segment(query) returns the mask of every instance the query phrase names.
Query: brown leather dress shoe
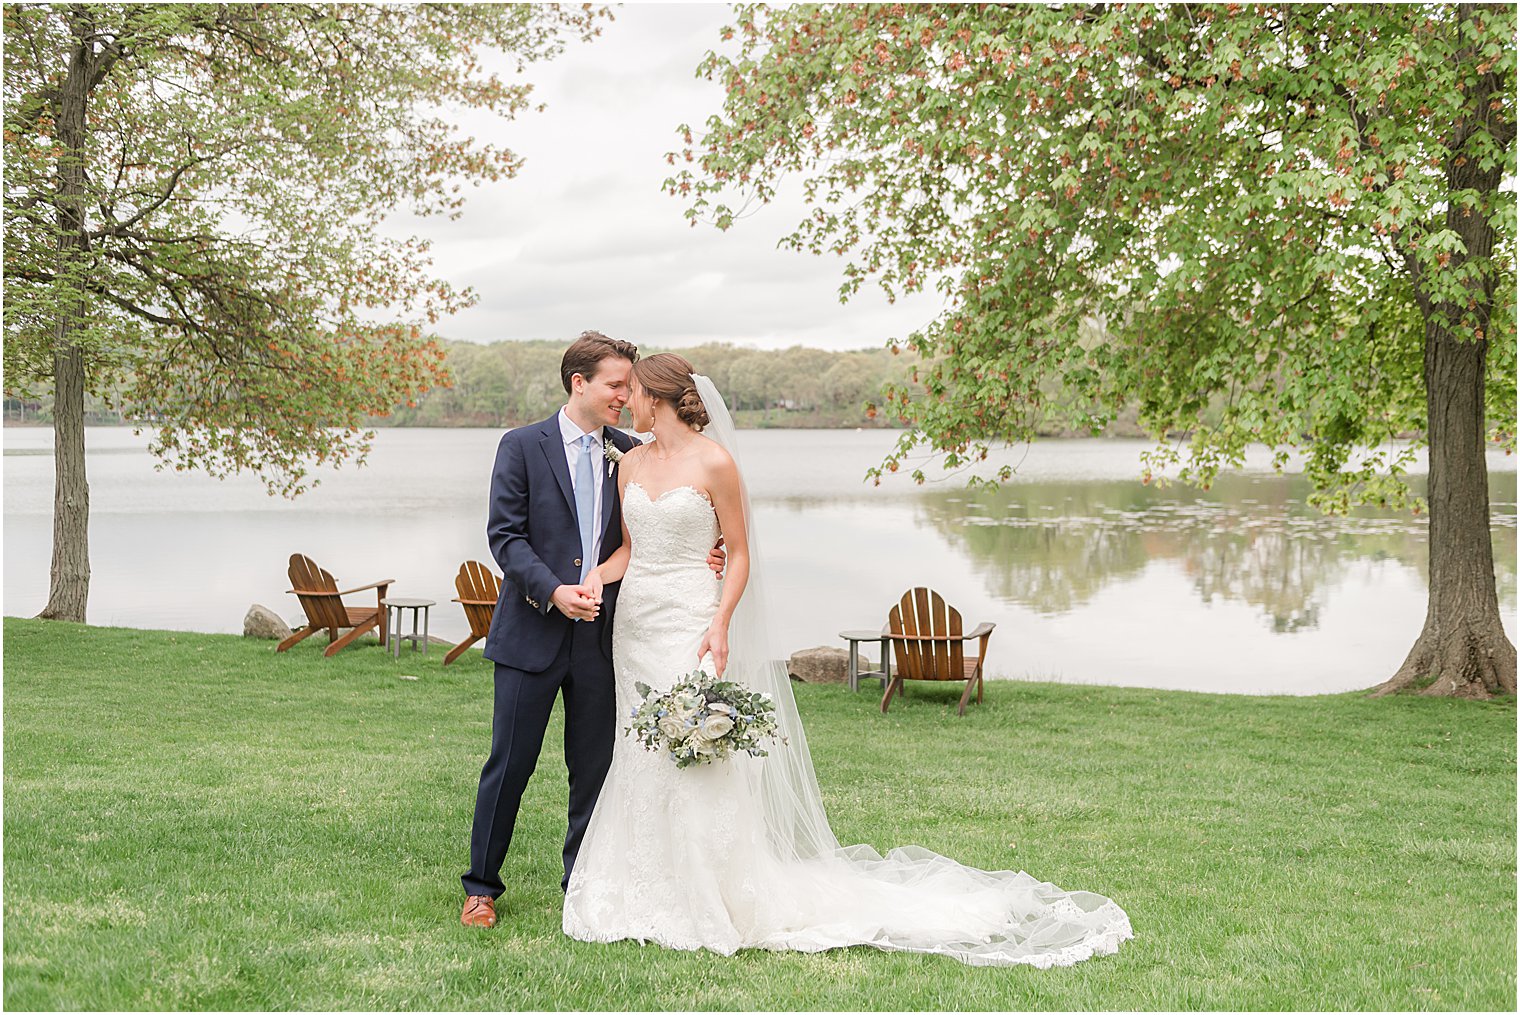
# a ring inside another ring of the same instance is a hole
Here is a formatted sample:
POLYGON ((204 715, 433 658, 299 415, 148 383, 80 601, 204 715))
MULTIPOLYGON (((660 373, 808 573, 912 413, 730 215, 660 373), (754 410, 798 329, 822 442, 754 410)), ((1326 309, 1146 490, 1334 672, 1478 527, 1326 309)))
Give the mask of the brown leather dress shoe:
POLYGON ((496 922, 495 901, 491 896, 469 896, 464 906, 461 917, 461 923, 466 926, 474 926, 487 928, 494 927, 496 922))

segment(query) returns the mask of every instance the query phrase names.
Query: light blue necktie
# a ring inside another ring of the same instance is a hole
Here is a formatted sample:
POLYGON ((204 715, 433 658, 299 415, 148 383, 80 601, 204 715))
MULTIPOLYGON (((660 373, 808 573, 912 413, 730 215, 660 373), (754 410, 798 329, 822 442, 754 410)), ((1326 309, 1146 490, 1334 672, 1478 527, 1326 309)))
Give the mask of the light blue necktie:
POLYGON ((595 507, 596 485, 596 471, 593 454, 595 439, 594 434, 587 434, 581 440, 581 453, 576 470, 575 491, 576 508, 582 547, 582 563, 580 580, 583 581, 596 564, 593 555, 596 514, 595 507))

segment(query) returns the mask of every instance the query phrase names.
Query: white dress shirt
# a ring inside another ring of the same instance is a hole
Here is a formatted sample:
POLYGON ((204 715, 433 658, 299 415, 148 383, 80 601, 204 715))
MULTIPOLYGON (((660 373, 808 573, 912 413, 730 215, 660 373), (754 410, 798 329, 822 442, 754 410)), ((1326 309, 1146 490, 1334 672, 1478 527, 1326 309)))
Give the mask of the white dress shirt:
MULTIPOLYGON (((605 466, 603 458, 604 427, 600 426, 589 432, 596 437, 592 453, 594 457, 592 473, 595 479, 594 501, 597 521, 593 527, 594 535, 590 558, 593 564, 600 559, 600 546, 602 539, 602 527, 600 523, 603 495, 603 480, 605 476, 605 466)), ((563 407, 558 414, 559 427, 565 444, 565 452, 572 488, 576 485, 577 470, 582 452, 580 442, 587 434, 570 418, 563 407)))

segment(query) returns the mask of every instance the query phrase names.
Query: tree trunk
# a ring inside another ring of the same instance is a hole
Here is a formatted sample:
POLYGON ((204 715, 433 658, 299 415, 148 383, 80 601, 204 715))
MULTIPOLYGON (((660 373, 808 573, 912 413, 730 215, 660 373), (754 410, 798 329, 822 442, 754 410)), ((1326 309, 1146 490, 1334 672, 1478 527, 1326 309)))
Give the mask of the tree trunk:
POLYGON ((88 39, 91 26, 77 13, 73 24, 77 41, 71 56, 69 70, 58 97, 57 138, 63 152, 60 160, 56 201, 59 229, 59 283, 67 294, 61 301, 54 348, 55 501, 49 602, 38 617, 85 622, 90 573, 88 555, 88 493, 84 448, 85 357, 75 338, 86 325, 87 309, 83 293, 88 249, 84 218, 86 110, 91 78, 95 71, 94 42, 88 39))
POLYGON ((55 481, 54 516, 49 601, 39 618, 85 622, 90 575, 88 551, 88 485, 86 480, 83 405, 84 371, 81 352, 75 345, 59 346, 54 355, 55 373, 54 439, 55 481))
POLYGON ((1429 595, 1426 620, 1420 636, 1397 673, 1375 691, 1379 695, 1410 689, 1433 695, 1481 698, 1516 691, 1516 651, 1504 632, 1498 608, 1490 527, 1488 487, 1484 443, 1483 378, 1487 342, 1460 339, 1438 321, 1426 324, 1425 376, 1429 417, 1430 464, 1429 479, 1429 595))
MULTIPOLYGON (((1497 94, 1495 75, 1485 75, 1474 92, 1470 120, 1457 126, 1447 180, 1452 192, 1472 188, 1489 199, 1472 210, 1450 203, 1445 224, 1460 235, 1466 248, 1452 259, 1451 270, 1475 259, 1484 270, 1474 272, 1468 284, 1469 306, 1453 302, 1425 302, 1424 378, 1427 398, 1429 448, 1429 598, 1425 626, 1400 670, 1374 692, 1379 695, 1412 689, 1428 695, 1483 698, 1516 692, 1516 650, 1503 631, 1498 607, 1491 540, 1485 445, 1484 373, 1494 292, 1493 251, 1495 236, 1488 214, 1502 179, 1503 161, 1485 171, 1462 150, 1478 126, 1501 137, 1514 124, 1495 124, 1489 100, 1497 94)), ((1463 4, 1458 21, 1465 25, 1473 10, 1463 4)))

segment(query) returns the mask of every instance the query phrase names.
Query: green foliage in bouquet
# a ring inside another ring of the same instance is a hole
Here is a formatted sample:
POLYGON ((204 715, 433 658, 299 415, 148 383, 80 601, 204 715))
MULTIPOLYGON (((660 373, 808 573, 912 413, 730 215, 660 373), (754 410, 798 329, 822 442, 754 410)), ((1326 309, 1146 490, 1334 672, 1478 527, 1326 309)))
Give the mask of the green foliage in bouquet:
POLYGON ((700 669, 682 676, 669 690, 658 694, 644 682, 634 684, 643 701, 631 710, 631 723, 626 731, 651 751, 664 751, 679 768, 725 758, 738 751, 758 757, 769 753, 759 743, 770 737, 785 742, 778 732, 773 699, 736 682, 720 680, 700 669))

